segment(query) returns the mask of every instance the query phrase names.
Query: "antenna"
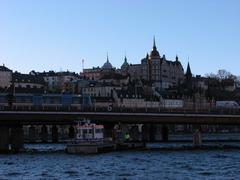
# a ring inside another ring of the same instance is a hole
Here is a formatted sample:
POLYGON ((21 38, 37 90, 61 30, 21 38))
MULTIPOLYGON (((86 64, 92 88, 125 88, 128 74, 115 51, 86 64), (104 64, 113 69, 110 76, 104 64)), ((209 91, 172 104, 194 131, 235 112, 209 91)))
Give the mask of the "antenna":
POLYGON ((82 59, 82 73, 84 69, 84 59, 82 59))

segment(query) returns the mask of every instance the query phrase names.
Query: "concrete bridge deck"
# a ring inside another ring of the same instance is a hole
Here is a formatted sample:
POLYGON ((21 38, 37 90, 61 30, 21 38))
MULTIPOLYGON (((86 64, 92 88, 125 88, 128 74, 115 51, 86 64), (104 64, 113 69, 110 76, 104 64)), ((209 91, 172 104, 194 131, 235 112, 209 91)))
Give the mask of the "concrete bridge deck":
POLYGON ((71 124, 75 121, 84 119, 85 118, 90 119, 96 122, 101 123, 112 123, 143 124, 147 123, 152 124, 211 124, 234 125, 240 125, 240 115, 234 115, 212 114, 199 114, 169 113, 129 113, 107 112, 52 112, 34 111, 36 112, 30 111, 0 111, 0 124, 14 124, 16 123, 25 125, 36 124, 71 124))

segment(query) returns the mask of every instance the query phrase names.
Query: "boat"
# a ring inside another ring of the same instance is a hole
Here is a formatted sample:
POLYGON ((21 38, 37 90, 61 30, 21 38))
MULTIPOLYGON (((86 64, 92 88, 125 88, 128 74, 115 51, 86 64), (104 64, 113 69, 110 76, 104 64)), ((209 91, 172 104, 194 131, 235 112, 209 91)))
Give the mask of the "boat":
POLYGON ((69 153, 76 154, 74 153, 91 154, 112 151, 116 149, 116 146, 114 142, 109 139, 104 138, 104 126, 102 125, 98 125, 89 121, 85 121, 83 122, 78 122, 75 128, 76 130, 76 137, 68 142, 66 150, 69 153))

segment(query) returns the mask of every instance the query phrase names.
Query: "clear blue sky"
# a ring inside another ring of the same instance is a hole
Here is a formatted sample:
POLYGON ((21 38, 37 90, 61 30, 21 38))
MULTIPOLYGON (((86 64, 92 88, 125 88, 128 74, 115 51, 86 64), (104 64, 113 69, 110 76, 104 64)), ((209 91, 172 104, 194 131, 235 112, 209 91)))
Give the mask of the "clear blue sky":
POLYGON ((0 0, 0 63, 4 63, 9 68, 23 72, 28 72, 33 69, 37 71, 50 70, 68 70, 77 72, 81 72, 82 66, 81 59, 85 59, 85 68, 95 66, 101 66, 106 60, 106 55, 108 51, 110 62, 116 67, 120 67, 123 61, 126 52, 128 59, 131 63, 140 63, 140 60, 151 50, 153 37, 155 34, 157 47, 161 55, 165 54, 168 59, 173 59, 178 55, 185 69, 189 58, 192 70, 194 74, 205 74, 211 72, 215 72, 219 69, 226 69, 234 74, 240 75, 240 0, 168 0, 164 1, 158 0, 66 0, 0 0))

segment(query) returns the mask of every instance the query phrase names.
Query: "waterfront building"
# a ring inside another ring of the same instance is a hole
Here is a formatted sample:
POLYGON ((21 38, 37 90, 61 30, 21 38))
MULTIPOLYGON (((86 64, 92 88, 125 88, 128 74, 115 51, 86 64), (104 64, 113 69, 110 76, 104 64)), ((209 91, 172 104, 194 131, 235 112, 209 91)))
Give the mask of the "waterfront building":
POLYGON ((5 67, 4 63, 1 67, 0 65, 0 88, 7 90, 10 86, 11 85, 12 77, 12 72, 9 68, 5 67))

